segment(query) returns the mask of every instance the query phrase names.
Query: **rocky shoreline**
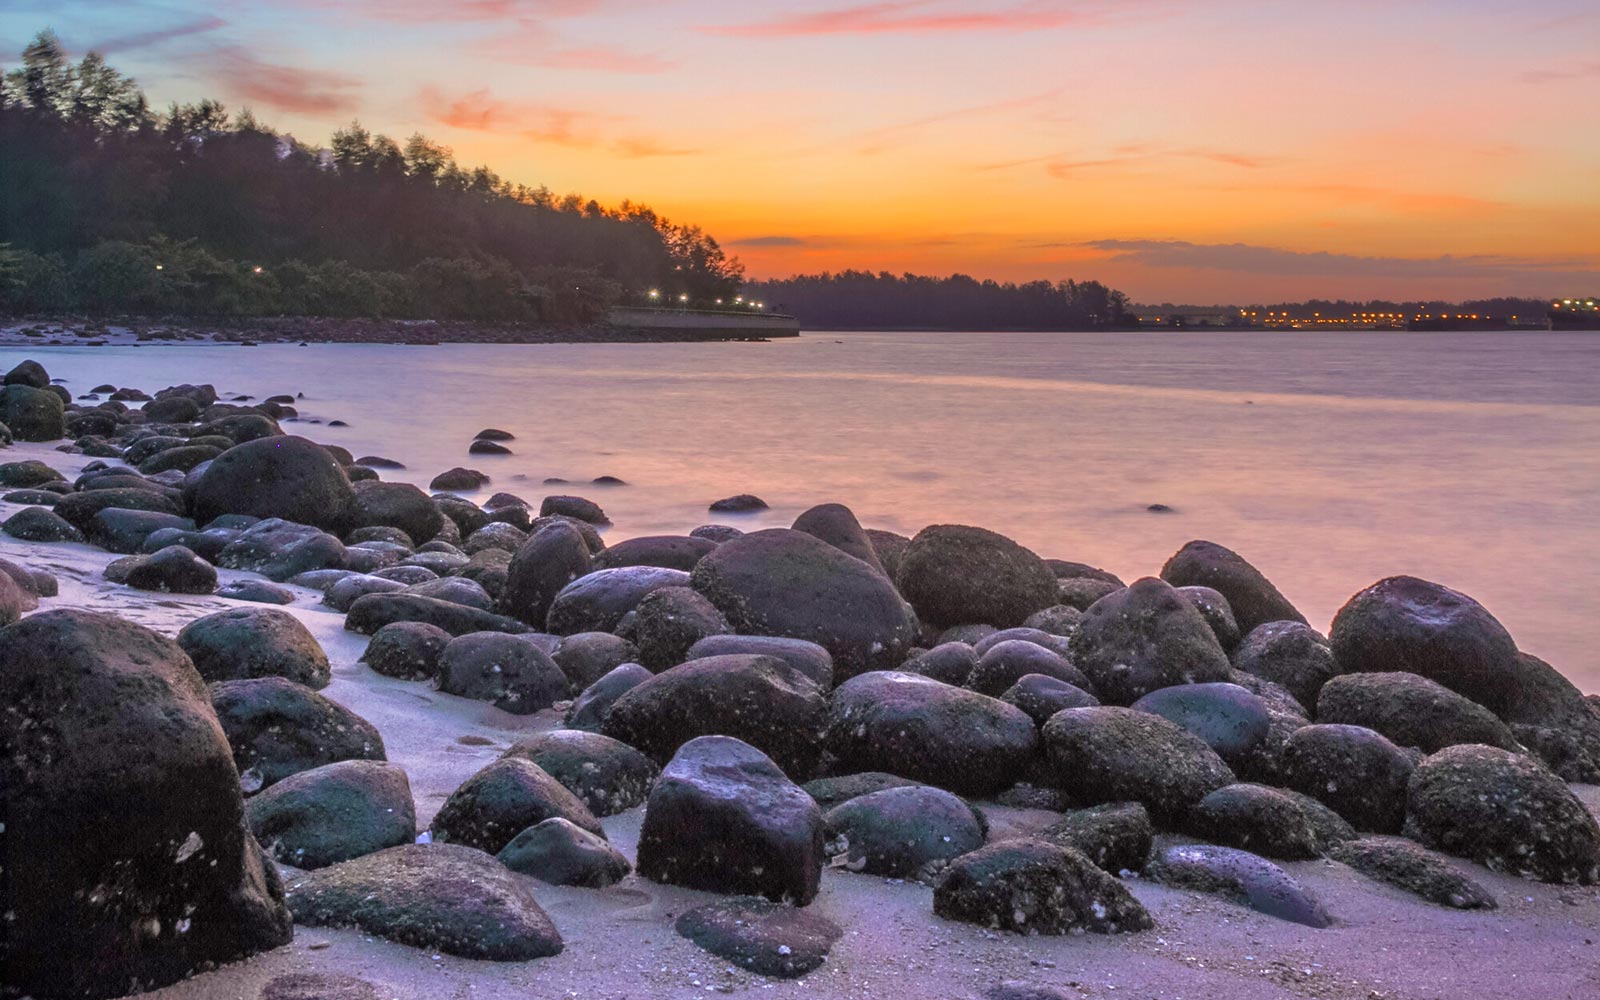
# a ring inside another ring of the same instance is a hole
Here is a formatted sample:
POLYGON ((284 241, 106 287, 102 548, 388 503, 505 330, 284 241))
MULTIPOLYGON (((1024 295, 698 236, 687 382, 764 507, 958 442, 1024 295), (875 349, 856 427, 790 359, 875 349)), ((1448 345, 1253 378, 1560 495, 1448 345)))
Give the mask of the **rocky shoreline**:
POLYGON ((0 830, 1 996, 343 997, 522 996, 545 989, 598 997, 774 990, 779 996, 968 996, 1013 1000, 1092 996, 1424 997, 1487 989, 1504 996, 1580 996, 1599 981, 1600 703, 1519 647, 1484 607, 1443 585, 1399 575, 1359 589, 1322 634, 1245 558, 1198 540, 1140 579, 1038 554, 983 528, 936 524, 911 537, 864 528, 842 504, 813 506, 789 528, 742 532, 735 522, 759 497, 706 498, 722 520, 674 535, 611 540, 605 511, 588 497, 496 494, 487 501, 417 487, 381 480, 385 461, 283 433, 295 397, 220 401, 211 386, 123 387, 109 381, 76 397, 26 361, 0 387, 0 533, 0 830))
POLYGON ((446 344, 678 343, 736 341, 766 341, 769 336, 710 328, 644 327, 614 324, 566 325, 470 321, 305 317, 267 317, 214 320, 174 317, 119 317, 111 320, 70 317, 0 318, 0 346, 80 346, 189 344, 204 343, 241 346, 268 344, 322 343, 435 345, 446 344))

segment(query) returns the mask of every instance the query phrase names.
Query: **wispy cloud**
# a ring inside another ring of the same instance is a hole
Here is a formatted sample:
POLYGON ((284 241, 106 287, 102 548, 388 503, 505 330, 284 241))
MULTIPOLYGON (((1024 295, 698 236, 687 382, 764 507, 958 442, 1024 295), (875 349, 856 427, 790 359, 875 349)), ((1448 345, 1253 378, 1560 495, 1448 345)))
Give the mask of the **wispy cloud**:
POLYGON ((809 245, 809 240, 800 237, 787 235, 769 235, 767 236, 751 237, 726 241, 726 245, 733 247, 770 248, 797 247, 809 245))
POLYGON ((228 22, 212 15, 162 27, 101 39, 85 47, 102 54, 108 55, 127 52, 157 46, 173 40, 216 31, 227 26, 228 22))
POLYGON ((1521 81, 1532 84, 1543 84, 1579 80, 1595 79, 1600 78, 1600 59, 1595 59, 1564 69, 1544 69, 1527 71, 1520 75, 1521 81))
POLYGON ((1421 258, 1352 255, 1319 251, 1300 251, 1246 244, 1200 244, 1182 241, 1103 239, 1063 245, 1102 251, 1110 261, 1153 268, 1221 271, 1268 277, 1356 277, 1422 279, 1518 279, 1530 276, 1589 282, 1600 277, 1600 261, 1577 258, 1536 258, 1498 255, 1444 256, 1421 258))
MULTIPOLYGON (((1196 160, 1249 170, 1259 170, 1282 161, 1278 157, 1207 147, 1163 148, 1144 143, 1119 145, 1102 156, 1074 159, 1059 157, 1048 157, 1046 170, 1051 176, 1066 179, 1086 170, 1126 167, 1156 161, 1178 159, 1196 160)), ((980 169, 997 169, 1028 164, 1039 160, 1020 160, 1007 163, 982 165, 980 169)))
POLYGON ((423 24, 429 23, 496 22, 518 19, 574 17, 593 12, 602 5, 600 0, 285 0, 286 5, 308 10, 326 10, 385 22, 423 24))
POLYGON ((1105 14, 1103 6, 1053 2, 1033 2, 1000 7, 967 4, 955 6, 930 0, 902 0, 856 5, 806 13, 785 14, 764 21, 702 27, 704 33, 749 38, 772 38, 834 35, 915 34, 982 31, 1017 32, 1048 29, 1096 20, 1105 14))
POLYGON ((628 117, 531 102, 513 102, 494 97, 488 89, 482 89, 457 96, 446 95, 428 87, 419 94, 419 103, 430 119, 447 127, 470 131, 517 135, 535 142, 577 149, 603 149, 617 156, 633 159, 686 156, 698 153, 700 149, 669 145, 649 136, 607 134, 613 129, 629 121, 628 117))
POLYGON ((245 102, 288 112, 310 114, 343 114, 356 108, 361 79, 345 74, 267 62, 243 46, 225 45, 197 54, 193 60, 206 68, 208 74, 232 95, 245 102))

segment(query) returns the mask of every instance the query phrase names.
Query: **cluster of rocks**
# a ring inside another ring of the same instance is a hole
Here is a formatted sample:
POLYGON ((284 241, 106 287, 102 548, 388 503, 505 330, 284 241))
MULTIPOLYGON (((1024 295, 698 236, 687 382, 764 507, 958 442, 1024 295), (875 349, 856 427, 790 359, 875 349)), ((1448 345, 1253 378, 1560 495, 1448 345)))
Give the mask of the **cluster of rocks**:
POLYGON ((1123 880, 1131 873, 1222 896, 1313 928, 1333 919, 1277 862, 1324 857, 1446 907, 1492 908, 1494 897, 1442 854, 1549 883, 1600 883, 1600 827, 1565 782, 1600 781, 1600 709, 1547 664, 1521 651, 1490 613, 1468 596, 1410 576, 1384 579, 1351 597, 1325 637, 1246 559, 1210 541, 1186 544, 1156 575, 1128 583, 1091 565, 1048 559, 984 528, 935 524, 911 538, 863 528, 847 507, 825 503, 783 528, 746 533, 725 524, 606 545, 604 511, 584 497, 548 496, 538 510, 504 493, 483 504, 386 482, 339 450, 283 434, 269 408, 219 404, 207 386, 162 390, 141 409, 66 407, 42 373, 18 367, 0 398, 13 435, 78 433, 72 448, 106 457, 69 484, 40 462, 0 465, 0 483, 32 497, 4 530, 33 541, 89 541, 126 556, 107 569, 134 587, 207 594, 219 565, 314 589, 370 642, 362 659, 373 671, 525 715, 562 706, 564 728, 524 738, 454 791, 419 844, 409 785, 371 725, 322 695, 329 660, 292 614, 263 605, 198 618, 172 642, 127 622, 73 610, 22 616, 41 585, 23 567, 0 567, 0 611, 18 594, 0 637, 0 788, 10 864, 0 909, 18 915, 0 958, 8 989, 107 995, 286 941, 290 922, 337 925, 473 958, 520 960, 558 953, 562 937, 522 877, 595 888, 637 875, 730 897, 681 916, 677 931, 721 957, 766 975, 800 976, 820 965, 841 929, 807 910, 827 870, 928 881, 939 916, 1029 934, 1142 932, 1155 922, 1123 880), (1061 819, 1026 836, 996 838, 978 799, 1050 807, 1061 819), (609 844, 601 818, 644 806, 634 859, 609 844), (293 869, 285 887, 267 856, 293 869))

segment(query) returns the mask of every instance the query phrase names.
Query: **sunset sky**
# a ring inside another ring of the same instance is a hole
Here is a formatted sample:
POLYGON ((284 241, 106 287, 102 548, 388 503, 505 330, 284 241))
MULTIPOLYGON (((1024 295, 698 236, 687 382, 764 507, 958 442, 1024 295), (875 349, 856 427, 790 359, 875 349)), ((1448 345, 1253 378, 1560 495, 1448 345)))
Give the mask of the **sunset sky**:
POLYGON ((628 197, 713 232, 756 278, 849 267, 1017 279, 1101 278, 1141 301, 1244 302, 1294 298, 1592 294, 1600 290, 1600 6, 1592 0, 1278 0, 1121 0, 1117 2, 902 0, 881 3, 625 0, 7 0, 0 8, 0 38, 8 67, 34 32, 51 26, 75 54, 95 47, 137 78, 158 106, 213 95, 315 145, 352 118, 400 138, 419 130, 510 179, 616 202, 628 197))

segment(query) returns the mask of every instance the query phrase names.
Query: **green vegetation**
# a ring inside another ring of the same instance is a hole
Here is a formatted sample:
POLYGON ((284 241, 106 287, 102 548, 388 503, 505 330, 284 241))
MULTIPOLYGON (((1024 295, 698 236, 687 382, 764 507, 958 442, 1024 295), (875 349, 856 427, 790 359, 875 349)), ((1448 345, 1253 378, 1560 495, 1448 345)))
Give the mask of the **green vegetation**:
POLYGON ((92 53, 73 65, 49 32, 38 35, 0 85, 0 314, 38 312, 205 316, 309 315, 587 323, 611 305, 653 289, 698 303, 734 295, 743 268, 698 227, 675 225, 645 207, 625 202, 617 208, 504 181, 487 168, 463 169, 447 149, 417 134, 402 144, 353 124, 334 134, 327 150, 313 148, 209 99, 153 113, 135 83, 92 53))
POLYGON ((760 299, 771 309, 799 316, 807 327, 829 329, 1075 330, 1122 326, 1138 322, 1128 313, 1126 296, 1095 281, 1000 283, 959 274, 944 278, 859 271, 845 271, 748 284, 744 296, 760 299))

